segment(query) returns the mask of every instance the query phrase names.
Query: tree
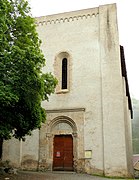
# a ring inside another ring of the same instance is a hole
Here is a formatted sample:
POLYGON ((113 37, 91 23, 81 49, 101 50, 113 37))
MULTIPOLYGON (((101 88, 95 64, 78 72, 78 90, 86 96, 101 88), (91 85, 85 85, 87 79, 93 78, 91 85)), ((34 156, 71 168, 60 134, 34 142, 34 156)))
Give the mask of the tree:
POLYGON ((51 73, 43 74, 42 68, 45 64, 45 59, 40 49, 40 45, 41 43, 39 39, 36 31, 35 20, 31 17, 30 13, 30 9, 26 0, 1 0, 0 3, 0 68, 0 137, 1 141, 4 139, 8 139, 13 136, 19 139, 24 138, 25 135, 29 134, 34 129, 41 127, 41 123, 45 121, 46 117, 45 112, 41 105, 42 100, 48 100, 50 94, 54 92, 55 87, 57 83, 56 79, 51 73))

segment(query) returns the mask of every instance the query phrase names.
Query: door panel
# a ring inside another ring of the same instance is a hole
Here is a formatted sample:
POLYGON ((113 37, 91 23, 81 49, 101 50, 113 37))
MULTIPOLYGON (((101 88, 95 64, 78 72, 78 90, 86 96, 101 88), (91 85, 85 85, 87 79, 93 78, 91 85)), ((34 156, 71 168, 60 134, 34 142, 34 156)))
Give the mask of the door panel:
POLYGON ((71 136, 66 136, 64 140, 64 169, 68 170, 72 170, 73 168, 72 169, 73 165, 73 145, 72 138, 69 137, 71 136))
POLYGON ((53 159, 54 157, 53 166, 54 166, 53 169, 56 170, 63 170, 63 162, 64 158, 63 160, 64 156, 63 151, 64 143, 63 139, 59 136, 55 136, 54 141, 54 155, 53 159))
POLYGON ((53 163, 53 170, 73 170, 73 140, 71 135, 56 135, 54 138, 54 146, 53 163))

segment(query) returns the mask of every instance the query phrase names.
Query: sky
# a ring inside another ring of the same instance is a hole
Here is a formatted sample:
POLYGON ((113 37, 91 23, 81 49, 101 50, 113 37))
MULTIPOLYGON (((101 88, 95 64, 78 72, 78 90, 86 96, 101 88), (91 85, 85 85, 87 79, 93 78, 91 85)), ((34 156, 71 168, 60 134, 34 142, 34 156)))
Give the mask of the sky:
POLYGON ((115 3, 117 4, 118 30, 119 28, 119 39, 120 45, 124 46, 126 64, 127 68, 127 71, 129 86, 131 96, 137 99, 139 99, 139 86, 138 82, 139 72, 139 44, 138 46, 139 40, 139 12, 138 7, 139 1, 137 0, 28 0, 31 8, 31 12, 33 17, 43 16, 48 15, 66 12, 84 9, 90 8, 97 7, 100 5, 115 3))

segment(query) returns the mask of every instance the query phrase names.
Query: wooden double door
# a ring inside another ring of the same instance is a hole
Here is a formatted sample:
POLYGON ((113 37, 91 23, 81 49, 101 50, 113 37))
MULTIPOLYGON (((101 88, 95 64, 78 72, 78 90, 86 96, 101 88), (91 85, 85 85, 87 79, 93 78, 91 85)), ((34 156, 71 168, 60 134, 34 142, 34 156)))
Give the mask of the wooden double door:
POLYGON ((71 135, 56 135, 54 138, 54 143, 53 160, 53 170, 70 171, 74 170, 73 169, 73 139, 71 135))

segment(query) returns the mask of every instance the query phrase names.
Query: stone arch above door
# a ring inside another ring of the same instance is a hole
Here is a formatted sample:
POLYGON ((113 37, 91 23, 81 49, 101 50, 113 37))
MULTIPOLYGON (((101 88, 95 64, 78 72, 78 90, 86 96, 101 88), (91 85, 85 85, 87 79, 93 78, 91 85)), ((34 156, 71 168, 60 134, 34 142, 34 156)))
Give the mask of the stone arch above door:
POLYGON ((70 118, 66 116, 59 116, 55 118, 49 123, 48 133, 55 134, 76 134, 77 132, 77 128, 75 122, 70 118))

